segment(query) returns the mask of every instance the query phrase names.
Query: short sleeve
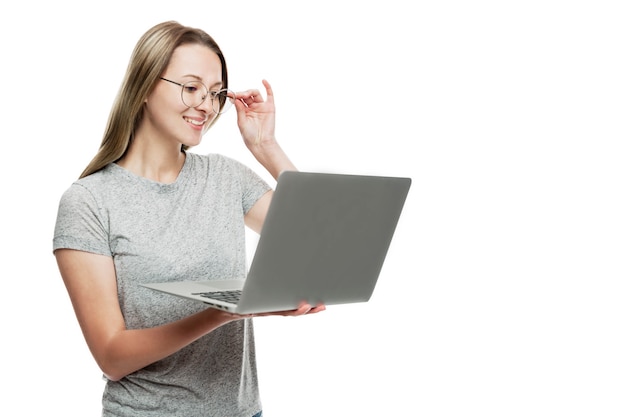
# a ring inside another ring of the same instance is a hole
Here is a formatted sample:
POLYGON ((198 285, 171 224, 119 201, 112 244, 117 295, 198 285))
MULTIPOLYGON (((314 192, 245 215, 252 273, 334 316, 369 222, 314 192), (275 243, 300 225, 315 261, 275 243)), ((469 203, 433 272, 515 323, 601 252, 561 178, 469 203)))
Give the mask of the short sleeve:
POLYGON ((108 228, 101 208, 92 194, 82 185, 75 183, 62 195, 59 205, 53 240, 53 251, 60 249, 74 249, 98 254, 112 256, 109 243, 108 228))
POLYGON ((238 176, 241 183, 243 193, 242 197, 243 213, 246 214, 262 196, 272 189, 256 172, 247 166, 235 160, 231 160, 231 162, 238 173, 238 176))

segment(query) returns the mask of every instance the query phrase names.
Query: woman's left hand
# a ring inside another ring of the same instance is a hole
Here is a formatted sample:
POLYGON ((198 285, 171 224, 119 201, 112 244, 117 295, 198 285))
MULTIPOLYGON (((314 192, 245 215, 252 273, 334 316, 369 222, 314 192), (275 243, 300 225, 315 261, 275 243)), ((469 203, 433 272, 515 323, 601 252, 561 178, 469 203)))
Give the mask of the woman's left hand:
POLYGON ((269 83, 263 79, 263 84, 266 90, 266 100, 264 100, 262 94, 257 90, 248 90, 243 92, 235 93, 235 99, 234 103, 237 111, 237 121, 239 129, 246 145, 250 149, 268 144, 273 144, 275 141, 275 111, 273 91, 269 83))
POLYGON ((252 317, 275 316, 300 316, 318 313, 326 310, 326 306, 323 304, 319 304, 315 306, 305 303, 301 303, 297 309, 292 310, 280 311, 264 313, 259 313, 251 315, 252 317))

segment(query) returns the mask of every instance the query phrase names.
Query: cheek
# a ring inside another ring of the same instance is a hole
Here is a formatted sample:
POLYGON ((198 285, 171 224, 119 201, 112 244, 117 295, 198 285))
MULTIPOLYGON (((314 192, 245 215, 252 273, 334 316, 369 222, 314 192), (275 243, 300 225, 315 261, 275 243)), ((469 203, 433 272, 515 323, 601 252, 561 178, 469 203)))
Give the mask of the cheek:
POLYGON ((177 103, 173 100, 161 97, 150 96, 144 105, 144 112, 145 122, 151 125, 158 130, 162 132, 173 132, 180 128, 181 124, 184 122, 180 115, 188 109, 181 103, 177 103))
POLYGON ((175 91, 175 89, 169 89, 167 85, 158 85, 148 97, 145 102, 146 105, 150 107, 156 112, 167 111, 182 112, 188 109, 187 108, 182 101, 180 91, 175 91))

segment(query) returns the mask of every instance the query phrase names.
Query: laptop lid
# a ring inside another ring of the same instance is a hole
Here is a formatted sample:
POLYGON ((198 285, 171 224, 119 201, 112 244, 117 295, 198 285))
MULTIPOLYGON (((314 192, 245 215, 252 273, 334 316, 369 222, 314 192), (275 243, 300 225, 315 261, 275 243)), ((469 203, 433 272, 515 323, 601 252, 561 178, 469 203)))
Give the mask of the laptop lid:
MULTIPOLYGON (((295 309, 303 300, 313 305, 320 303, 328 305, 364 302, 370 299, 383 265, 411 184, 411 178, 287 171, 279 176, 275 190, 243 288, 241 298, 236 308, 230 308, 222 301, 214 302, 203 293, 201 300, 217 307, 243 314, 295 309)), ((181 283, 189 297, 200 285, 207 291, 216 281, 198 283, 181 283)), ((184 296, 173 289, 178 283, 168 283, 164 286, 147 285, 151 288, 184 296)), ((191 299, 199 299, 196 293, 191 299)))

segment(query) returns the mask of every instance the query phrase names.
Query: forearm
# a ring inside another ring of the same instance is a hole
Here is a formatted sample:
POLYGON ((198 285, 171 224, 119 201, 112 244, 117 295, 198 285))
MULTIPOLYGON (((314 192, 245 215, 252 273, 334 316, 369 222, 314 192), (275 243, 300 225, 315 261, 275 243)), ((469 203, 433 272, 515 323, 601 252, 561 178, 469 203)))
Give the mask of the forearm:
POLYGON ((130 330, 121 330, 111 337, 108 343, 97 352, 93 352, 97 362, 104 373, 110 380, 119 380, 125 376, 172 354, 221 326, 233 320, 233 316, 216 309, 210 308, 175 322, 153 328, 130 330))
POLYGON ((257 160, 276 180, 282 171, 296 171, 297 169, 277 142, 274 140, 269 142, 263 141, 257 144, 249 145, 249 149, 257 160))

